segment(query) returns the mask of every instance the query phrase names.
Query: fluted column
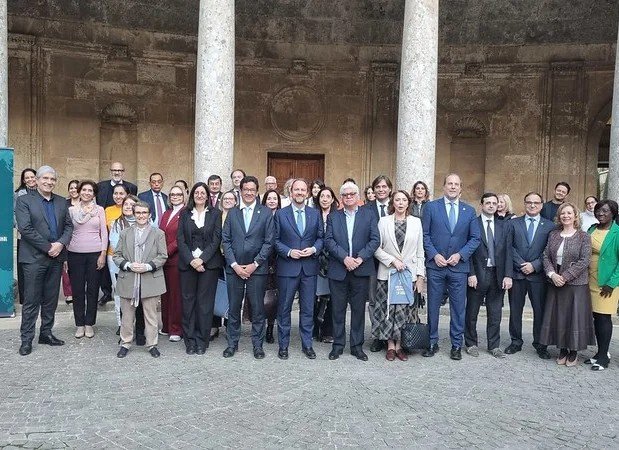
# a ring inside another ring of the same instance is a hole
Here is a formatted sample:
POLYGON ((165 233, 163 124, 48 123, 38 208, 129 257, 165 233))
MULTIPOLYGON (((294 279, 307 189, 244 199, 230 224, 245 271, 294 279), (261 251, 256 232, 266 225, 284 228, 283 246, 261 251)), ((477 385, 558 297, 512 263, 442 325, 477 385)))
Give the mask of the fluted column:
POLYGON ((609 169, 607 183, 607 198, 612 200, 619 201, 619 41, 616 48, 613 95, 612 104, 612 117, 609 156, 609 169))
POLYGON ((438 0, 406 0, 403 31, 400 79, 400 87, 397 146, 396 185, 398 189, 410 190, 416 180, 421 180, 427 183, 432 194, 434 181, 435 163, 438 57, 438 0))
POLYGON ((0 0, 0 147, 7 147, 8 143, 8 43, 7 8, 7 0, 0 0))
POLYGON ((209 175, 218 174, 225 180, 232 170, 234 146, 234 90, 235 68, 235 0, 200 0, 196 88, 194 171, 195 181, 206 181, 209 175))

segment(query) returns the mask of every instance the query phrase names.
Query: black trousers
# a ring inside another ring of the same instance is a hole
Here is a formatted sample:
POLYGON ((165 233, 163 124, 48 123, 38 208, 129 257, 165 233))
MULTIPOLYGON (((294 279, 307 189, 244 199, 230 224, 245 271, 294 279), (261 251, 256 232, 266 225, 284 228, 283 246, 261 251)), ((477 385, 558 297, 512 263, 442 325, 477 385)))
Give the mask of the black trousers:
POLYGON ((249 279, 245 280, 241 279, 236 273, 227 273, 227 288, 229 299, 229 314, 227 328, 228 346, 237 348, 239 339, 240 339, 241 325, 241 310, 244 292, 250 302, 252 321, 252 343, 253 347, 262 347, 265 333, 265 322, 264 299, 267 283, 267 275, 258 275, 252 274, 249 279))
POLYGON ((485 299, 487 315, 487 326, 486 326, 488 350, 492 350, 499 347, 500 343, 500 326, 502 315, 502 311, 504 291, 499 284, 496 275, 496 268, 486 268, 478 278, 477 289, 467 287, 467 300, 465 318, 465 344, 467 347, 478 346, 477 321, 480 308, 485 299))
MULTIPOLYGON (((25 296, 24 289, 24 274, 23 263, 17 262, 17 281, 18 285, 19 303, 23 305, 25 296)), ((17 239, 17 261, 19 261, 21 239, 17 239)))
POLYGON ((210 339, 210 332, 213 321, 213 314, 218 277, 219 271, 206 269, 205 272, 198 272, 192 269, 185 271, 180 271, 181 294, 182 300, 182 319, 183 337, 187 348, 193 347, 198 348, 208 348, 210 339))
POLYGON ((22 312, 22 318, 20 330, 22 343, 31 343, 35 334, 36 321, 40 311, 41 317, 40 336, 49 336, 52 332, 55 313, 57 306, 63 263, 57 259, 45 257, 36 263, 22 263, 25 280, 29 281, 24 286, 24 298, 22 312))
POLYGON ((314 320, 313 337, 320 339, 326 337, 333 337, 333 331, 332 303, 330 295, 324 295, 322 296, 317 296, 314 308, 314 312, 313 314, 314 320))
POLYGON ((509 330, 512 344, 520 347, 523 345, 522 332, 522 316, 527 294, 528 294, 533 310, 533 345, 536 349, 547 347, 539 344, 539 340, 543 319, 545 305, 546 289, 546 284, 544 281, 538 282, 532 282, 528 280, 518 280, 514 279, 511 291, 512 295, 509 299, 510 305, 510 311, 509 330))
POLYGON ((70 278, 73 297, 73 306, 74 318, 76 326, 93 326, 96 322, 98 296, 101 272, 106 269, 97 270, 97 260, 101 252, 85 253, 68 252, 68 271, 70 278))
POLYGON ((111 295, 112 291, 112 285, 111 276, 109 270, 107 266, 107 257, 106 259, 106 265, 101 271, 100 282, 100 286, 101 290, 104 295, 111 295))
POLYGON ((349 271, 343 281, 329 279, 329 283, 331 295, 332 309, 333 333, 334 341, 333 346, 333 350, 342 351, 346 343, 346 330, 345 326, 346 318, 346 311, 349 304, 351 311, 351 318, 349 339, 350 351, 361 351, 364 341, 365 315, 365 305, 368 298, 369 277, 358 277, 349 271))

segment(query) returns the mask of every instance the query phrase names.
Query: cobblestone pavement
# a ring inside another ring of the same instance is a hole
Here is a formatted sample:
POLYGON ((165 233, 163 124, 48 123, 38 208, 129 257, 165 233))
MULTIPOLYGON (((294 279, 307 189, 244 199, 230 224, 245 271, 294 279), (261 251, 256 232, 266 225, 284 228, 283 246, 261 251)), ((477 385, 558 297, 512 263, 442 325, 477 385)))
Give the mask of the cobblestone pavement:
MULTIPOLYGON (((462 362, 450 361, 447 317, 441 317, 441 352, 432 359, 415 354, 406 362, 387 362, 382 354, 369 354, 369 362, 361 362, 346 353, 337 361, 328 361, 329 344, 315 344, 318 360, 310 361, 301 354, 298 333, 293 338, 289 361, 278 360, 276 344, 264 346, 268 357, 260 362, 252 358, 249 327, 245 324, 239 352, 229 360, 221 357, 226 341, 218 337, 204 356, 186 355, 182 343, 170 343, 164 336, 160 340, 161 358, 154 360, 143 348, 133 347, 126 359, 118 360, 113 312, 105 311, 99 314, 96 338, 75 340, 70 312, 59 312, 54 334, 68 342, 63 348, 35 345, 31 356, 19 357, 19 318, 0 321, 0 354, 2 381, 0 396, 0 447, 47 448, 260 448, 288 447, 439 448, 549 448, 568 447, 619 448, 618 406, 619 338, 615 337, 610 350, 617 352, 609 370, 594 374, 585 364, 571 369, 538 359, 531 346, 530 332, 523 351, 500 361, 483 352, 477 359, 464 354, 462 362)), ((507 322, 503 321, 503 344, 507 344, 507 322)), ((483 319, 478 327, 483 337, 483 319)), ((587 357, 594 353, 590 350, 580 356, 587 357)), ((530 320, 524 326, 531 330, 530 320)))

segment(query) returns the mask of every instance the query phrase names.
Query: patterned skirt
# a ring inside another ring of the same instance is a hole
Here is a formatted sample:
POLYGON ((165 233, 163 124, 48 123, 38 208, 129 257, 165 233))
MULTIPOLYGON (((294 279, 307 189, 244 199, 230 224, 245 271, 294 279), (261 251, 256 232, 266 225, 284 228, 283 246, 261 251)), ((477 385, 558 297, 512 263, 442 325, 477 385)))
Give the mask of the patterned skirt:
POLYGON ((376 304, 374 310, 374 315, 372 323, 372 334, 375 339, 386 340, 400 340, 400 335, 402 327, 408 323, 416 323, 418 320, 418 310, 416 306, 402 305, 389 305, 389 313, 387 313, 388 281, 377 280, 376 304))

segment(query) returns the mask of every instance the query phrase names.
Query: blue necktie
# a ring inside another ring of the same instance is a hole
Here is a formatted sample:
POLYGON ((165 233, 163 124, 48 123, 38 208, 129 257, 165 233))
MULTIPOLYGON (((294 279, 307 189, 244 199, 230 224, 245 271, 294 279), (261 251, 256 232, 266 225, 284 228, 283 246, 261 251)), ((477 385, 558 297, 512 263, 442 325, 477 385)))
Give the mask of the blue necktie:
POLYGON ((302 212, 304 211, 300 210, 296 210, 297 214, 296 222, 297 228, 301 236, 302 234, 303 236, 304 228, 303 217, 302 212))
POLYGON ((533 240, 534 236, 534 223, 535 219, 531 218, 527 218, 530 222, 527 229, 527 236, 529 244, 531 244, 533 240))
POLYGON ((450 202, 449 218, 449 222, 451 231, 452 233, 454 231, 456 224, 456 219, 455 206, 454 202, 450 202))
POLYGON ((251 220, 251 212, 250 214, 251 209, 249 207, 245 207, 244 210, 244 219, 245 231, 248 232, 251 220))

